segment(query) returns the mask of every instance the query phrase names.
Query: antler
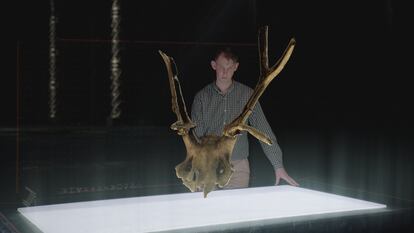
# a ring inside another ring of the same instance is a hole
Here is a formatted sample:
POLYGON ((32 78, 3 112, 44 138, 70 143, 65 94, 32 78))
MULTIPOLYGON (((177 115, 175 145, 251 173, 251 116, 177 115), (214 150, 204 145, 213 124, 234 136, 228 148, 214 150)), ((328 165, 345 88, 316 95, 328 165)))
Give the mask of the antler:
POLYGON ((250 98, 243 111, 234 121, 229 124, 225 126, 223 134, 230 137, 234 137, 242 131, 247 131, 259 140, 271 145, 272 141, 264 134, 256 129, 245 124, 247 120, 259 99, 267 87, 274 78, 281 72, 288 61, 292 53, 295 46, 296 42, 294 38, 291 39, 287 47, 284 52, 275 65, 269 68, 268 59, 268 27, 266 26, 259 30, 259 36, 258 40, 259 45, 260 73, 259 80, 255 88, 253 93, 250 98))
POLYGON ((167 70, 172 98, 172 109, 174 113, 175 113, 177 117, 177 121, 171 125, 171 129, 176 130, 179 135, 187 135, 190 129, 196 126, 191 120, 187 112, 185 102, 183 97, 181 88, 180 83, 177 76, 177 69, 174 61, 172 57, 170 57, 161 51, 159 49, 159 52, 165 63, 167 70), (177 97, 176 87, 178 87, 179 91, 179 101, 177 97), (176 71, 174 72, 172 68, 173 63, 176 71))

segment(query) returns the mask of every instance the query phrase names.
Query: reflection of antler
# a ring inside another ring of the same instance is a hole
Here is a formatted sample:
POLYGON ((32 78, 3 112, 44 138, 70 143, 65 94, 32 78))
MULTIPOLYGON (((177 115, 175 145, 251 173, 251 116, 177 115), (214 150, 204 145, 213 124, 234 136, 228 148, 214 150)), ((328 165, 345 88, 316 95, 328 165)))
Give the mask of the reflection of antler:
POLYGON ((259 36, 260 73, 259 81, 255 88, 253 93, 245 107, 243 112, 232 122, 224 127, 222 135, 218 136, 212 135, 204 136, 198 142, 189 132, 195 125, 188 115, 177 75, 174 60, 159 50, 167 68, 168 75, 172 97, 172 109, 177 117, 177 121, 171 125, 171 129, 176 130, 178 134, 182 136, 187 150, 187 154, 186 159, 175 167, 177 177, 182 179, 184 185, 193 192, 200 189, 204 190, 204 198, 210 191, 214 190, 216 185, 223 187, 228 183, 232 175, 233 170, 230 159, 237 138, 235 137, 242 131, 246 131, 267 144, 272 144, 271 140, 265 135, 252 127, 245 124, 252 111, 265 89, 270 83, 281 71, 291 56, 295 44, 295 40, 291 39, 290 43, 282 56, 272 68, 268 68, 268 48, 267 39, 268 27, 260 29, 259 36), (173 71, 173 63, 176 71, 173 71), (180 89, 177 96, 177 88, 180 89))
POLYGON ((294 38, 291 39, 288 46, 285 50, 282 56, 275 64, 272 68, 269 68, 268 61, 268 26, 260 29, 259 34, 259 46, 260 68, 260 75, 259 80, 255 88, 253 93, 245 107, 242 113, 234 120, 224 128, 223 134, 230 137, 233 137, 240 133, 240 131, 246 131, 248 132, 258 139, 270 145, 272 144, 271 140, 265 135, 259 131, 245 124, 247 120, 255 106, 258 100, 272 80, 280 73, 289 59, 293 51, 296 42, 294 38))

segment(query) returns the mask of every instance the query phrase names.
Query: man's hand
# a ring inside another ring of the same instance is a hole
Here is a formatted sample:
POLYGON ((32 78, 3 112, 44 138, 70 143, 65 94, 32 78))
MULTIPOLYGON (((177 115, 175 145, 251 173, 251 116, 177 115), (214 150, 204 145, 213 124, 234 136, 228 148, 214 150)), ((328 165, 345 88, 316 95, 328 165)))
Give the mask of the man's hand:
POLYGON ((299 186, 299 185, 294 179, 289 176, 284 168, 277 168, 275 174, 276 178, 276 182, 275 185, 278 185, 281 179, 285 180, 286 182, 293 186, 299 186))

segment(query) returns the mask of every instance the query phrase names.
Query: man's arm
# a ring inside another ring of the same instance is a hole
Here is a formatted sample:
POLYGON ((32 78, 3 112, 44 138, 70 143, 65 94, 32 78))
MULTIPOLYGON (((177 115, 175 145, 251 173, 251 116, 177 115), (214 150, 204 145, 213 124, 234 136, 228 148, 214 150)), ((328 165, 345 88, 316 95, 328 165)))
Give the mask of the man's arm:
POLYGON ((252 114, 249 118, 249 124, 255 128, 269 137, 273 143, 272 145, 268 145, 260 141, 261 146, 266 156, 269 160, 274 168, 275 172, 279 168, 283 168, 283 156, 282 151, 277 141, 276 137, 271 128, 265 116, 261 107, 260 103, 258 102, 253 110, 252 114))
POLYGON ((264 133, 271 139, 273 143, 272 145, 268 145, 262 142, 260 142, 261 145, 265 154, 270 161, 274 168, 275 172, 275 179, 276 177, 275 185, 279 184, 280 179, 283 179, 291 185, 296 186, 300 186, 294 179, 290 177, 286 171, 283 166, 283 158, 282 151, 277 141, 276 137, 271 128, 264 114, 259 102, 258 102, 253 110, 252 114, 249 118, 250 125, 257 129, 263 133, 264 133))

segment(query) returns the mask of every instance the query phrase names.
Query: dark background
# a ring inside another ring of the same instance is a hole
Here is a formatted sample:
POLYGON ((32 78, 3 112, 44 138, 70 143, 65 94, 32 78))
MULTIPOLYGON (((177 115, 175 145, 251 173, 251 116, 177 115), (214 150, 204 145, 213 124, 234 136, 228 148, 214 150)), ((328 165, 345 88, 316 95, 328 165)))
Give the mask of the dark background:
MULTIPOLYGON (((208 61, 218 45, 230 45, 239 53, 241 61, 240 69, 235 78, 251 86, 255 85, 258 75, 257 31, 259 26, 269 25, 269 49, 270 63, 275 63, 291 37, 297 38, 297 48, 287 67, 265 93, 261 100, 269 119, 275 127, 308 127, 319 124, 328 124, 335 127, 348 125, 377 127, 383 125, 399 125, 411 122, 408 111, 411 99, 409 79, 412 72, 409 65, 411 48, 409 35, 411 23, 410 8, 398 1, 317 1, 313 2, 289 1, 181 1, 177 2, 161 1, 121 1, 121 76, 122 123, 136 125, 163 125, 170 122, 173 116, 170 110, 168 84, 164 65, 157 51, 161 49, 176 59, 188 107, 190 107, 194 93, 215 78, 208 61)), ((57 71, 58 93, 57 99, 58 123, 62 125, 105 125, 110 111, 110 1, 56 1, 57 30, 57 71)), ((18 9, 20 24, 16 45, 18 52, 19 88, 19 117, 21 125, 48 125, 48 71, 49 1, 34 2, 28 1, 18 9)), ((12 116, 1 123, 6 126, 15 126, 16 118, 12 116)))
MULTIPOLYGON (((412 201, 414 193, 413 125, 412 102, 412 34, 413 23, 412 8, 402 1, 266 1, 262 0, 178 1, 121 1, 121 117, 110 125, 107 120, 110 112, 110 1, 95 0, 56 1, 57 31, 57 119, 53 121, 48 118, 48 39, 49 1, 27 1, 17 7, 17 40, 11 47, 15 46, 16 72, 12 76, 9 95, 4 98, 12 106, 2 113, 1 154, 4 177, 9 181, 5 187, 13 196, 17 174, 21 186, 37 186, 56 193, 64 186, 88 186, 111 175, 95 167, 123 170, 126 162, 132 173, 119 175, 117 182, 142 182, 143 188, 156 184, 164 185, 179 184, 173 173, 173 167, 184 158, 185 149, 179 137, 169 130, 169 125, 176 120, 171 110, 169 89, 165 67, 157 51, 162 50, 175 58, 188 109, 195 93, 215 78, 209 64, 216 47, 224 45, 231 46, 240 56, 240 65, 234 79, 253 87, 258 77, 257 31, 260 26, 269 25, 269 56, 271 65, 280 56, 291 37, 296 37, 297 45, 287 66, 261 97, 260 102, 284 152, 284 162, 289 174, 303 184, 308 179, 354 189, 358 192, 373 192, 392 197, 412 201), (70 178, 60 175, 63 171, 74 175, 70 178), (16 174, 16 160, 20 169, 16 174)), ((273 172, 256 141, 251 139, 252 186, 271 185, 274 181, 273 172)))

